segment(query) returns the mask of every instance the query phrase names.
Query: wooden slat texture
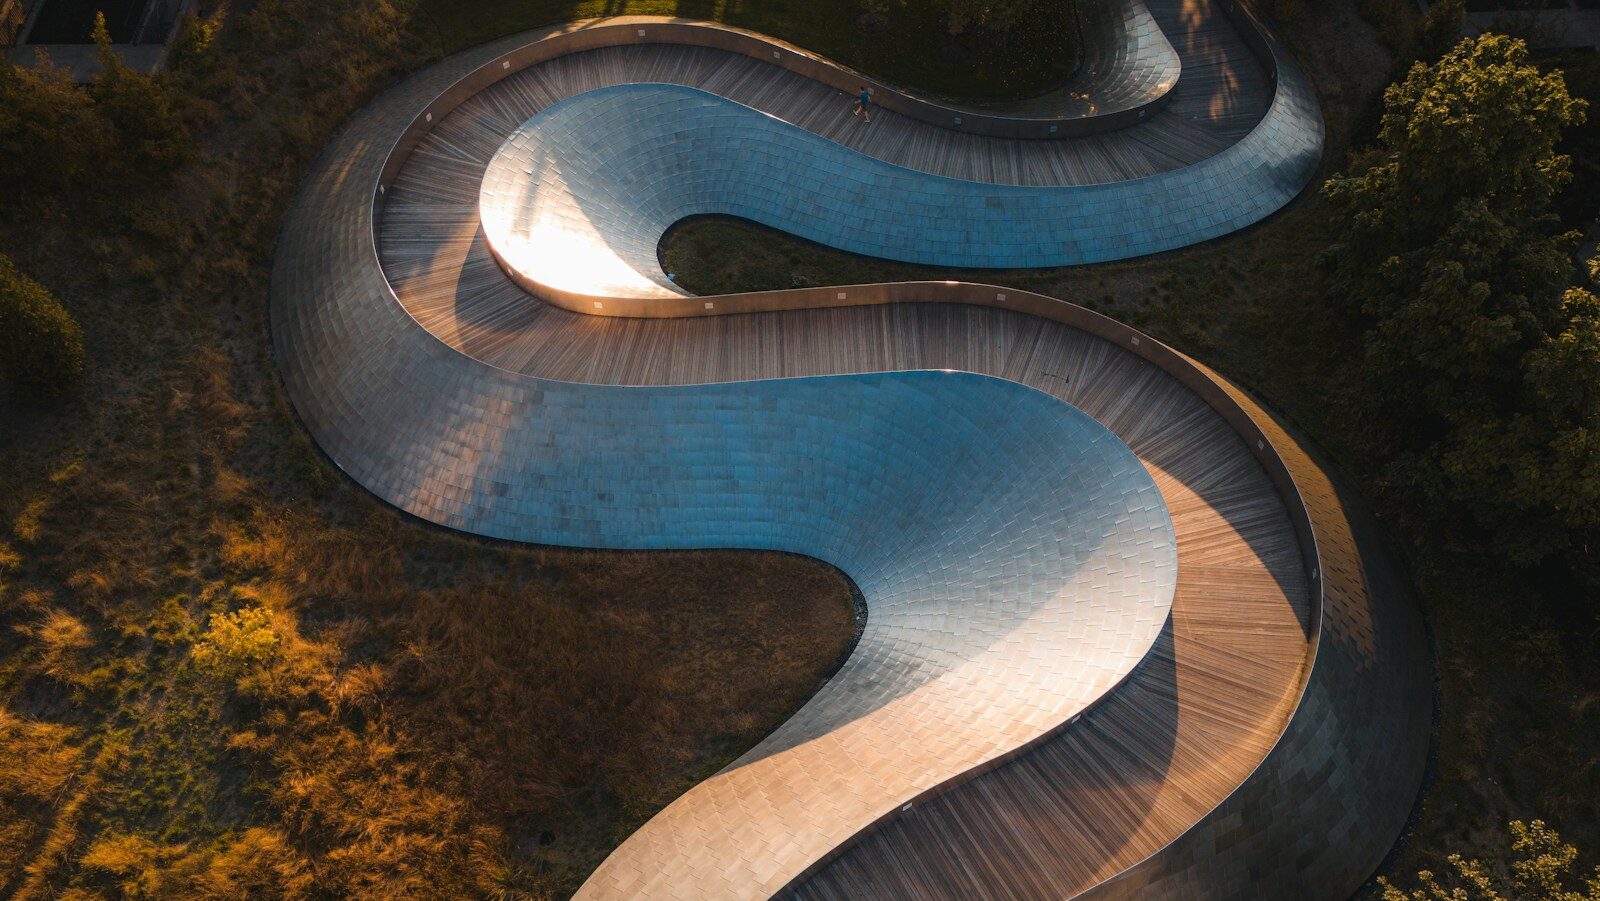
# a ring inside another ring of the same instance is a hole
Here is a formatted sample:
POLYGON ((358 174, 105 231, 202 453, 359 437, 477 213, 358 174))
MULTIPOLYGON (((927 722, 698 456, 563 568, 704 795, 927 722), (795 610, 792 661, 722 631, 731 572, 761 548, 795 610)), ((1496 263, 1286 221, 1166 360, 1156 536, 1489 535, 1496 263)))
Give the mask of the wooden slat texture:
MULTIPOLYGON (((1186 165, 1228 146, 1255 124, 1267 101, 1262 72, 1220 17, 1199 16, 1173 38, 1186 67, 1174 102, 1150 123, 1111 134, 1049 142, 973 137, 883 113, 862 127, 839 94, 757 61, 708 49, 649 45, 579 53, 521 72, 474 97, 434 127, 390 188, 380 231, 383 266, 402 303, 424 326, 466 353, 502 368, 555 380, 634 385, 678 384, 917 368, 958 369, 996 375, 1035 387, 1083 409, 1128 442, 1156 478, 1177 527, 1180 570, 1172 620, 1152 655, 1113 697, 1072 728, 1013 762, 935 800, 945 814, 904 817, 889 829, 907 830, 911 845, 942 849, 910 860, 885 858, 864 845, 803 892, 820 898, 926 894, 932 885, 954 898, 981 886, 996 897, 1065 896, 1092 886, 1160 849, 1227 796, 1263 758, 1288 720, 1306 661, 1311 606, 1294 539, 1277 493, 1227 425, 1177 383, 1130 355, 1069 328, 1007 311, 939 305, 907 305, 673 320, 597 319, 542 305, 509 281, 486 250, 477 227, 477 192, 484 168, 509 132, 558 99, 610 84, 651 80, 696 86, 766 111, 863 152, 911 167, 962 178, 1030 184, 1074 184, 1136 177, 1186 165)), ((1155 10, 1165 25, 1181 18, 1168 6, 1155 10)))
MULTIPOLYGON (((571 95, 622 82, 674 82, 712 91, 898 165, 974 180, 1029 185, 1081 185, 1172 172, 1225 150, 1252 158, 1268 123, 1290 120, 1317 149, 1322 129, 1308 87, 1243 10, 1228 6, 1237 34, 1209 0, 1160 0, 1149 9, 1182 60, 1182 78, 1165 107, 1132 89, 1124 115, 1052 142, 985 138, 937 127, 942 108, 887 96, 916 121, 881 110, 869 126, 849 117, 850 98, 812 81, 828 69, 760 61, 784 49, 713 26, 626 17, 508 39, 441 61, 375 101, 329 146, 286 221, 273 279, 272 334, 289 393, 312 435, 351 476, 389 502, 443 525, 523 540, 608 544, 664 495, 655 481, 639 503, 557 487, 599 478, 602 461, 637 461, 640 435, 677 420, 675 439, 704 439, 703 423, 768 422, 758 446, 786 461, 807 455, 774 451, 808 422, 837 435, 903 406, 864 407, 847 387, 933 379, 975 383, 924 409, 967 423, 998 382, 922 372, 839 380, 838 392, 779 423, 766 414, 819 382, 752 385, 744 379, 941 367, 984 373, 1037 388, 1088 413, 1134 450, 1171 517, 1177 564, 1169 620, 1144 619, 1142 663, 1077 717, 1056 707, 1010 708, 1024 680, 968 676, 957 692, 1006 686, 981 704, 921 704, 864 744, 826 745, 856 722, 806 718, 820 699, 877 685, 836 679, 796 717, 826 731, 780 730, 750 756, 679 800, 688 817, 658 817, 617 850, 585 890, 633 898, 644 884, 673 897, 758 896, 784 884, 803 897, 1333 897, 1358 884, 1399 826, 1419 772, 1419 634, 1408 610, 1369 597, 1352 533, 1325 477, 1253 402, 1145 335, 1036 295, 1013 311, 981 285, 860 285, 849 302, 899 305, 832 307, 833 289, 717 299, 717 309, 806 309, 703 317, 701 300, 675 297, 621 310, 659 320, 574 315, 615 299, 536 290, 556 307, 523 294, 492 261, 478 229, 478 183, 501 142, 530 116, 571 95), (977 737, 995 748, 945 769, 937 749, 977 737), (763 389, 770 399, 730 421, 725 399, 763 389), (579 384, 664 385, 739 384, 623 393, 579 384), (801 768, 774 768, 790 752, 801 768)), ((1068 508, 1052 461, 1072 440, 1040 440, 1062 407, 1023 391, 1034 408, 1008 421, 1033 438, 1010 477, 1019 523, 1040 523, 1068 508)), ((1075 646, 990 661, 1052 674, 1034 685, 1048 695, 1080 677, 1075 646)), ((934 622, 925 632, 954 639, 982 618, 886 600, 874 625, 909 616, 934 622)), ((936 428, 921 428, 867 470, 857 489, 913 469, 936 428)), ((728 543, 744 537, 705 529, 752 508, 742 501, 706 514, 702 492, 674 528, 728 543)), ((910 671, 936 656, 943 640, 904 643, 910 671)), ((917 559, 896 573, 966 574, 970 568, 917 559)), ((1047 118, 992 127, 987 133, 1039 135, 1047 118)), ((912 547, 938 545, 948 526, 930 519, 912 547)), ((1077 622, 1081 608, 1046 618, 1045 636, 1077 622)), ((1049 541, 1018 546, 1027 573, 1049 541)), ((1153 55, 1123 71, 1159 72, 1153 55)))

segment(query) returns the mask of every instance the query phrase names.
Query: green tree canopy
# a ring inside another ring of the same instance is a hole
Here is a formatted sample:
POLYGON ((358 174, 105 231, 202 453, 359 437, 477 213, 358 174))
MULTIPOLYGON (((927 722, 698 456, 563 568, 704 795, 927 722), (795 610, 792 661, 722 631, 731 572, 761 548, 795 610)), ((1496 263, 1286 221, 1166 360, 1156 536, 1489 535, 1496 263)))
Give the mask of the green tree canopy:
POLYGON ((84 349, 80 327, 47 289, 17 269, 7 257, 0 255, 0 374, 24 401, 37 402, 55 400, 69 392, 80 382, 84 368, 84 349))
POLYGON ((8 198, 44 196, 64 190, 88 175, 102 162, 108 132, 90 97, 75 86, 64 71, 50 66, 22 70, 0 55, 0 194, 8 198))
POLYGON ((1366 329, 1361 391, 1375 422, 1392 443, 1391 483, 1409 491, 1425 512, 1471 539, 1486 538, 1517 563, 1532 565, 1555 553, 1584 549, 1600 532, 1600 477, 1594 461, 1599 424, 1600 360, 1594 295, 1573 285, 1575 235, 1560 234, 1550 208, 1569 178, 1569 160, 1556 151, 1563 129, 1584 119, 1585 103, 1570 96, 1560 72, 1542 72, 1529 62, 1525 44, 1503 36, 1487 35, 1459 43, 1435 64, 1415 63, 1404 81, 1388 88, 1378 147, 1324 187, 1341 219, 1342 237, 1329 253, 1334 291, 1366 329))
POLYGON ((1357 171, 1331 179, 1324 190, 1346 217, 1345 235, 1335 251, 1344 285, 1372 316, 1382 317, 1404 291, 1384 290, 1396 275, 1420 276, 1434 243, 1464 216, 1465 210, 1478 201, 1489 215, 1534 237, 1538 226, 1546 224, 1551 201, 1570 179, 1570 160, 1555 151, 1564 127, 1583 121, 1585 102, 1569 95, 1560 72, 1543 73, 1530 63, 1525 43, 1499 35, 1487 35, 1464 41, 1434 64, 1415 63, 1404 81, 1387 89, 1376 158, 1363 159, 1357 171), (1380 274, 1378 267, 1387 263, 1392 271, 1380 274))

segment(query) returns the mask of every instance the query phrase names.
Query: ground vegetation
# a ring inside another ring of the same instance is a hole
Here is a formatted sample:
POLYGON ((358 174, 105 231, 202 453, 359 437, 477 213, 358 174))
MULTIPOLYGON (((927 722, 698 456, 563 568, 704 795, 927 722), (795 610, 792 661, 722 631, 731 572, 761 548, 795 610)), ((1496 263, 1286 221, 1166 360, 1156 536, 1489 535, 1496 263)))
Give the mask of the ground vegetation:
POLYGON ((1385 873, 1409 891, 1419 869, 1451 873, 1453 853, 1506 872, 1512 858, 1498 823, 1542 819, 1578 847, 1577 873, 1594 864, 1600 843, 1600 590, 1594 581, 1599 369, 1592 250, 1600 195, 1591 190, 1600 152, 1588 107, 1600 100, 1600 64, 1592 54, 1540 55, 1500 37, 1458 45, 1460 7, 1437 2, 1432 20, 1416 17, 1407 4, 1360 0, 1315 4, 1278 0, 1262 6, 1318 87, 1329 127, 1322 177, 1308 194, 1262 226, 1189 250, 1092 267, 1036 270, 958 270, 888 263, 834 251, 742 221, 717 217, 686 221, 665 237, 661 255, 682 285, 701 293, 914 279, 959 279, 1013 286, 1070 300, 1141 327, 1239 381, 1287 419, 1330 460, 1346 485, 1370 504, 1410 566, 1437 640, 1441 706, 1436 767, 1419 818, 1385 873))
POLYGON ((42 407, 15 378, 0 385, 0 896, 23 898, 451 897, 542 898, 568 894, 611 848, 655 810, 768 733, 812 693, 849 649, 858 623, 849 580, 818 562, 788 555, 731 551, 642 554, 512 546, 460 536, 403 517, 348 481, 310 442, 285 402, 271 360, 264 314, 275 231, 302 173, 341 122, 393 79, 436 58, 435 32, 411 4, 366 0, 262 0, 243 4, 202 4, 202 17, 186 25, 167 70, 153 76, 110 63, 92 84, 75 88, 60 71, 0 65, 0 350, 8 367, 45 347, 41 339, 14 345, 17 308, 65 338, 82 326, 81 377, 71 364, 43 385, 78 385, 42 407))

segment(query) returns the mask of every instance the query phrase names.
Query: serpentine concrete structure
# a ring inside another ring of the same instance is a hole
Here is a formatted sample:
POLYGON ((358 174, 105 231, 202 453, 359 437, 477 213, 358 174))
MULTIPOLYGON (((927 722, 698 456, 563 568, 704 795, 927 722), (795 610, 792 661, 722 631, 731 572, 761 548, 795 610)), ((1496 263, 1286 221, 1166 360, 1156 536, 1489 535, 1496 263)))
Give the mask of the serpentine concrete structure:
POLYGON ((848 96, 866 77, 774 39, 711 23, 644 17, 603 18, 516 36, 450 57, 388 90, 347 125, 310 172, 281 231, 269 307, 275 352, 293 405, 321 448, 356 481, 401 510, 452 528, 515 541, 617 548, 750 547, 807 553, 841 567, 863 591, 869 621, 847 664, 792 718, 748 753, 659 812, 589 876, 580 897, 1342 897, 1366 879, 1402 829, 1419 786, 1428 744, 1429 682, 1421 621, 1395 588, 1363 563, 1363 542, 1327 476, 1270 415, 1227 380, 1161 343, 1082 307, 1027 292, 953 281, 837 286, 692 297, 661 269, 655 250, 665 230, 688 215, 738 214, 829 245, 892 259, 979 267, 1086 263, 1184 247, 1260 221, 1290 201, 1315 175, 1323 129, 1311 86, 1246 9, 1199 0, 1080 0, 1083 64, 1068 86, 1027 103, 965 108, 879 84, 871 124, 852 118, 848 96))

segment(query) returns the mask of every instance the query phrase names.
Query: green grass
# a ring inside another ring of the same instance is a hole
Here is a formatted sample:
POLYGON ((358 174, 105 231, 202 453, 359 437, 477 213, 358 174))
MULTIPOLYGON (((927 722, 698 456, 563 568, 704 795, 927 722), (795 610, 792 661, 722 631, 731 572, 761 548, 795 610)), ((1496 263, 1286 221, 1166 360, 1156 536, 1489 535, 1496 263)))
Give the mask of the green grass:
POLYGON ((944 16, 928 2, 914 2, 890 9, 887 29, 873 34, 856 24, 864 12, 860 0, 421 0, 415 25, 424 35, 431 26, 442 52, 451 52, 521 30, 597 16, 620 15, 659 15, 714 20, 781 38, 881 79, 945 97, 974 100, 1017 99, 1036 95, 1060 86, 1076 67, 1075 27, 1063 2, 1040 0, 1034 10, 1004 36, 972 30, 959 36, 949 36, 944 16))

